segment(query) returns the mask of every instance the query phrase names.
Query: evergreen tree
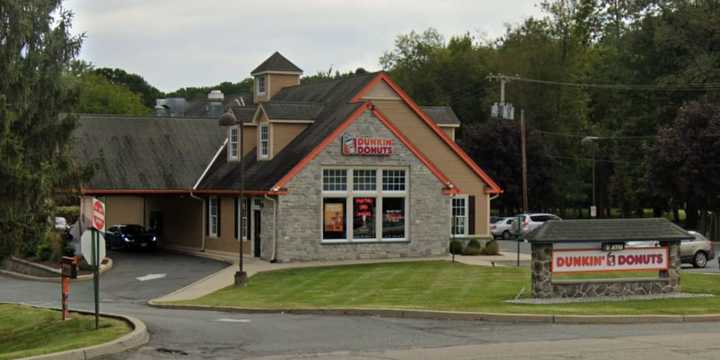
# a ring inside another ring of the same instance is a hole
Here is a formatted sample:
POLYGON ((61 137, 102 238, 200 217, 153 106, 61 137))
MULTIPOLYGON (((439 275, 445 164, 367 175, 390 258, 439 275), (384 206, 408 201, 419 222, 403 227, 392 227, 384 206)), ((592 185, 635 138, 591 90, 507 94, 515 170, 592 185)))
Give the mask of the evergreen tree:
POLYGON ((0 235, 0 257, 16 252, 32 254, 38 241, 45 236, 49 228, 49 218, 52 214, 54 194, 75 188, 82 171, 70 157, 71 135, 77 124, 77 118, 66 114, 73 107, 77 96, 69 90, 63 77, 70 63, 78 55, 83 35, 75 36, 70 33, 72 13, 61 7, 61 0, 5 0, 0 3, 0 235))

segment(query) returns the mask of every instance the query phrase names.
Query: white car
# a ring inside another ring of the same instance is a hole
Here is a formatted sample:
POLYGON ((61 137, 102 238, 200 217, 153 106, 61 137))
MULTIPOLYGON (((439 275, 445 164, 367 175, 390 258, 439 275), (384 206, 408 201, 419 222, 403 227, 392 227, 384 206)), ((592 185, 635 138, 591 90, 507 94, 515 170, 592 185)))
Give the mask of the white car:
POLYGON ((543 225, 546 221, 551 220, 562 220, 561 218, 553 214, 545 213, 531 213, 527 214, 522 214, 516 215, 513 219, 520 217, 522 217, 522 222, 521 226, 523 234, 526 234, 536 229, 543 225))
POLYGON ((495 238, 501 238, 505 240, 508 240, 512 238, 511 229, 512 223, 515 218, 509 217, 504 217, 497 220, 491 224, 491 232, 495 238))

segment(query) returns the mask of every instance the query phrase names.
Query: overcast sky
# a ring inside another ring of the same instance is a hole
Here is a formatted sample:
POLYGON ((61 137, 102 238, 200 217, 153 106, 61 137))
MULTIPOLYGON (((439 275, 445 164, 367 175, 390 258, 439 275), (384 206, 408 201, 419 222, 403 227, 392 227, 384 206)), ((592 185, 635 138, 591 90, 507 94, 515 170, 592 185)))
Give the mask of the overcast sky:
POLYGON ((184 86, 208 86, 224 81, 239 81, 248 76, 251 70, 275 51, 279 51, 310 75, 332 68, 345 71, 363 67, 369 70, 379 70, 378 58, 387 50, 392 49, 395 36, 414 30, 421 31, 432 26, 446 36, 469 32, 478 37, 493 38, 503 34, 506 24, 517 24, 527 17, 539 14, 536 0, 362 0, 358 1, 324 0, 283 1, 277 0, 243 1, 177 0, 67 0, 65 6, 75 12, 74 33, 85 32, 87 36, 80 57, 100 67, 117 67, 141 75, 153 85, 164 91, 171 91, 184 86))

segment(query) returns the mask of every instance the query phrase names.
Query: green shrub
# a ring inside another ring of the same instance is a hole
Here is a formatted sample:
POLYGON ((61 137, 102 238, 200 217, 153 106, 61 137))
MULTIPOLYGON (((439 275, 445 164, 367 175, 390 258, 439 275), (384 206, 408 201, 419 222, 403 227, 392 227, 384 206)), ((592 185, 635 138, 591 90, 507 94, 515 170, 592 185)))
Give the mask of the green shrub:
POLYGON ((499 246, 497 241, 495 240, 491 240, 486 243, 484 248, 482 248, 481 253, 483 255, 499 255, 499 246))
POLYGON ((33 257, 41 261, 59 261, 66 251, 66 244, 61 235, 51 230, 38 244, 35 249, 34 253, 27 257, 33 257))
POLYGON ((481 254, 482 248, 482 246, 480 242, 476 239, 471 239, 468 243, 463 251, 463 255, 477 255, 481 254))
POLYGON ((463 242, 457 239, 454 239, 450 241, 450 250, 449 248, 450 253, 454 255, 458 255, 463 253, 463 242))

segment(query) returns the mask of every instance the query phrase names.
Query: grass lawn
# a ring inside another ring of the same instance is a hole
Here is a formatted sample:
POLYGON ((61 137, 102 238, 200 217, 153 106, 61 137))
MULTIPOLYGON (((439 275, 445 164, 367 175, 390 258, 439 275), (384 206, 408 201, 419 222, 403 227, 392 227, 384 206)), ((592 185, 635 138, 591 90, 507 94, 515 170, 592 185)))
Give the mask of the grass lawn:
POLYGON ((513 298, 524 289, 522 297, 528 297, 530 290, 530 270, 507 267, 480 267, 442 261, 428 262, 409 262, 292 269, 261 273, 250 278, 248 285, 243 288, 227 288, 193 301, 177 302, 183 304, 229 306, 272 309, 277 308, 391 308, 489 312, 500 313, 605 314, 687 314, 720 313, 720 280, 720 276, 683 273, 681 283, 684 292, 711 293, 719 296, 711 298, 586 303, 555 305, 516 305, 503 302, 513 298))
POLYGON ((94 316, 71 314, 72 319, 68 321, 61 321, 59 311, 46 309, 40 309, 22 305, 0 304, 0 359, 12 359, 62 351, 104 343, 130 332, 130 326, 123 321, 113 319, 101 318, 99 331, 94 329, 94 316))

